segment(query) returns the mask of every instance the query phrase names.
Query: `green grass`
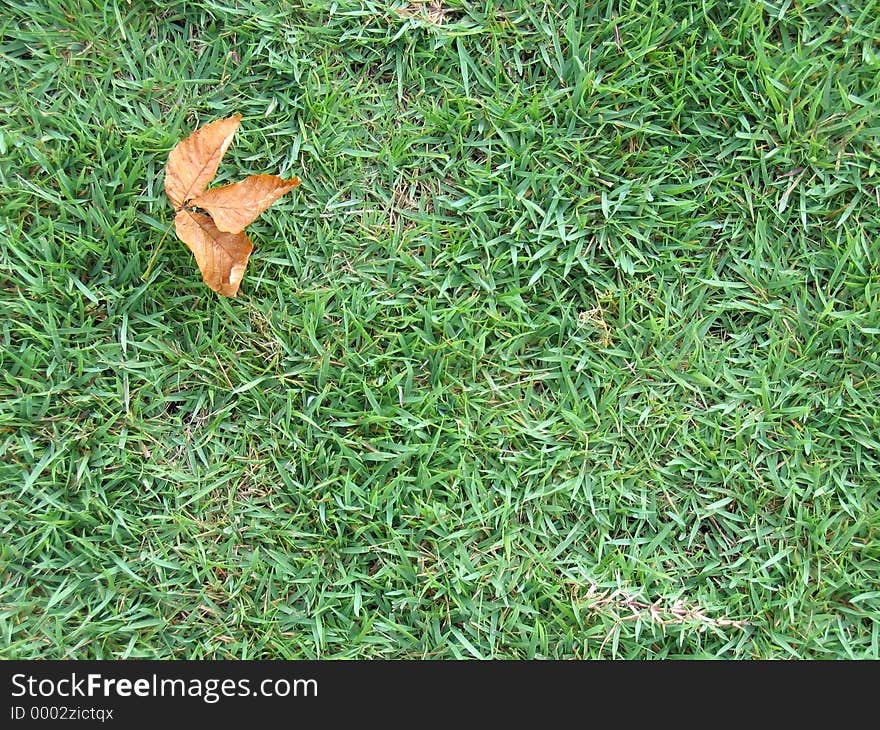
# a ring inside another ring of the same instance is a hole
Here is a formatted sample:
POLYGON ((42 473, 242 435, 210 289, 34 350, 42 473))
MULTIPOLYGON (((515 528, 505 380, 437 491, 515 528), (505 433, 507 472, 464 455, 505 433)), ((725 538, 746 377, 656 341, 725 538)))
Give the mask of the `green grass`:
POLYGON ((875 2, 681 0, 559 3, 443 1, 442 8, 382 2, 5 0, 0 8, 0 654, 16 658, 591 657, 880 658, 880 23, 875 2), (245 119, 216 181, 267 172, 305 180, 248 229, 256 245, 238 300, 220 298, 205 287, 189 252, 169 233, 172 211, 162 189, 168 151, 198 125, 238 111, 245 119))

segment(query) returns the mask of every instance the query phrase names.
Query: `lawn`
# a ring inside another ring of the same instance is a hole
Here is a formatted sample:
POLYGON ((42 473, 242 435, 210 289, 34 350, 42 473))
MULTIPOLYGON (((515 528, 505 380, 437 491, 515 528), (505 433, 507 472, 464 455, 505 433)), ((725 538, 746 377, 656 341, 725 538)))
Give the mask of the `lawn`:
POLYGON ((6 658, 880 658, 880 15, 874 2, 680 0, 435 2, 6 0, 0 10, 0 651, 6 658), (256 247, 237 299, 222 298, 205 287, 190 252, 175 238, 162 175, 169 150, 198 126, 240 112, 245 116, 216 183, 264 173, 304 179, 248 229, 256 247))

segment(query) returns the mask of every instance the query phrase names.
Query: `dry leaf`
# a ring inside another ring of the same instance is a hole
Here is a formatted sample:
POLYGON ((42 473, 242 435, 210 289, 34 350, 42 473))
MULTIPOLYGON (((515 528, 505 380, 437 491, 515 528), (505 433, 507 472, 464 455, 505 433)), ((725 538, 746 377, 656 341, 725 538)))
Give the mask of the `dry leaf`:
POLYGON ((229 297, 236 297, 253 245, 243 230, 278 199, 301 182, 297 177, 287 180, 271 175, 250 176, 241 182, 205 191, 206 187, 215 176, 220 163, 239 126, 241 113, 231 117, 215 121, 199 129, 177 145, 170 153, 165 173, 165 190, 176 212, 174 224, 177 235, 194 254, 204 281, 212 290, 229 297))
POLYGON ((203 280, 211 289, 227 297, 236 297, 253 245, 245 233, 241 232, 235 234, 221 231, 216 227, 211 217, 203 213, 182 208, 175 216, 175 230, 178 236, 188 247, 194 255, 201 271, 203 280))
POLYGON ((287 180, 271 175, 256 175, 248 177, 244 181, 217 188, 213 188, 191 199, 191 204, 208 212, 212 217, 217 228, 223 231, 234 233, 240 232, 278 199, 302 182, 297 177, 287 180))
POLYGON ((166 193, 175 209, 180 209, 188 199, 202 193, 208 184, 215 176, 221 160, 230 144, 240 124, 241 114, 237 114, 232 117, 215 121, 199 129, 177 145, 170 153, 166 167, 165 186, 166 193))

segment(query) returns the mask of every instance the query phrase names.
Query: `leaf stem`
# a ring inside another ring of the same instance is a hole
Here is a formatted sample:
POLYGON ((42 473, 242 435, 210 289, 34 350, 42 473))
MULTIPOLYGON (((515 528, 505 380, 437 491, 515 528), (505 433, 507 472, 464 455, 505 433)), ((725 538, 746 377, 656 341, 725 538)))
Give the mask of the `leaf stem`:
POLYGON ((145 270, 141 277, 141 281, 146 281, 150 274, 153 266, 162 248, 162 244, 173 226, 174 222, 172 222, 165 230, 161 239, 157 244, 145 270))

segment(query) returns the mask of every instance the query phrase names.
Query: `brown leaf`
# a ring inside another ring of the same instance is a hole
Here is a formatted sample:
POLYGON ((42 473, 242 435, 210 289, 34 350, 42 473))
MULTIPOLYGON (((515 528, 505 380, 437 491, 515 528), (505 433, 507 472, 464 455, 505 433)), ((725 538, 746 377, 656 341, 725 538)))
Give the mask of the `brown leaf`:
POLYGON ((170 153, 165 172, 165 190, 176 211, 175 229, 178 236, 194 254, 204 281, 211 289, 225 296, 236 297, 253 245, 243 230, 275 201, 301 182, 297 177, 287 180, 271 175, 258 175, 247 178, 242 182, 206 191, 206 186, 215 176, 220 163, 240 124, 241 113, 231 117, 215 121, 197 130, 177 145, 170 153))
POLYGON ((240 182, 217 188, 213 188, 191 198, 190 204, 207 211, 211 216, 217 228, 221 231, 236 233, 240 232, 278 199, 302 183, 298 176, 288 180, 272 175, 253 175, 240 182))
POLYGON ((174 207, 177 211, 191 198, 201 194, 216 174, 220 162, 240 124, 242 114, 237 114, 231 117, 215 121, 197 130, 177 145, 169 155, 165 173, 165 191, 174 207))
POLYGON ((232 233, 220 231, 209 216, 200 212, 183 209, 175 215, 175 229, 178 236, 194 254, 205 284, 218 293, 228 297, 236 297, 253 245, 244 232, 232 233))

